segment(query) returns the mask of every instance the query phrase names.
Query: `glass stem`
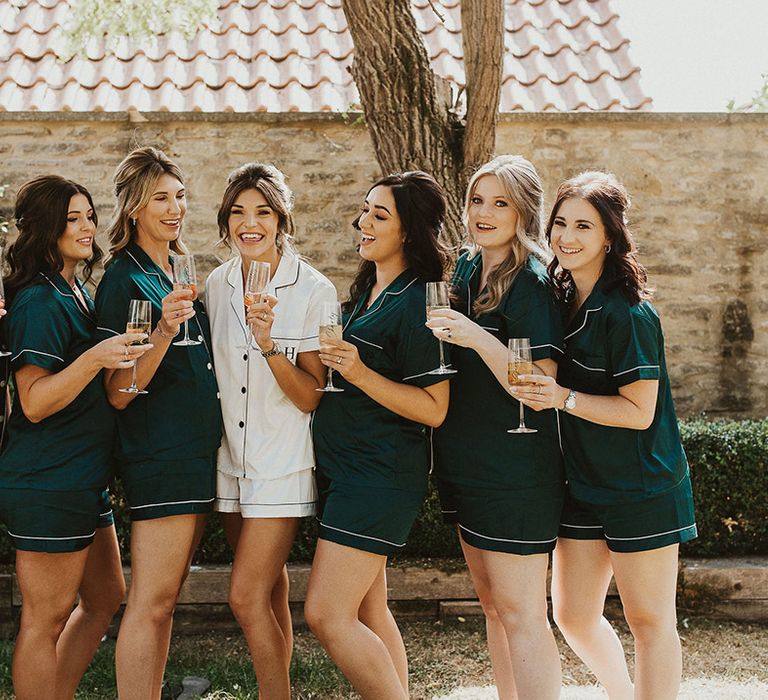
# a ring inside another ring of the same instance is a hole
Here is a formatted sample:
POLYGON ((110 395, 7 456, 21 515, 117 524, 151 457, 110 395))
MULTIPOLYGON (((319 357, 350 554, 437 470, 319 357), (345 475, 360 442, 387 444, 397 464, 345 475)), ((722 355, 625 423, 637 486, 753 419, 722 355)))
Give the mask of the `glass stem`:
POLYGON ((332 378, 333 370, 333 369, 329 367, 328 370, 327 387, 329 388, 333 388, 332 378))
POLYGON ((189 340, 188 329, 188 322, 186 319, 184 323, 185 327, 185 330, 184 341, 188 341, 189 340))
POLYGON ((138 360, 134 360, 134 364, 132 368, 132 381, 131 388, 135 389, 139 388, 137 386, 137 377, 136 373, 137 369, 136 368, 138 360))
POLYGON ((440 369, 445 369, 444 353, 443 344, 442 340, 439 339, 439 359, 440 369))
POLYGON ((524 406, 522 402, 519 402, 519 428, 525 428, 524 415, 524 406))

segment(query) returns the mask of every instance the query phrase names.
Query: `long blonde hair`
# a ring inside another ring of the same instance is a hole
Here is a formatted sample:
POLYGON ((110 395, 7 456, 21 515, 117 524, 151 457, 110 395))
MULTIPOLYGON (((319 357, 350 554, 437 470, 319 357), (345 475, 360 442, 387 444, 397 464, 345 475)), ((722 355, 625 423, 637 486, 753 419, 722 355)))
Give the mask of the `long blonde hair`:
POLYGON ((470 179, 467 190, 462 218, 467 232, 467 245, 470 259, 480 253, 481 249, 474 239, 468 225, 468 210, 480 179, 487 175, 495 175, 502 187, 506 197, 518 214, 517 227, 509 256, 489 274, 486 288, 474 302, 473 309, 476 315, 487 312, 497 307, 510 287, 515 277, 532 253, 545 264, 552 258, 546 246, 543 222, 543 188, 539 175, 531 162, 519 155, 500 155, 479 168, 470 179))
MULTIPOLYGON (((116 202, 106 231, 109 241, 109 248, 105 266, 110 264, 118 253, 136 239, 135 214, 147 205, 159 178, 165 174, 169 174, 183 184, 184 180, 181 170, 164 152, 153 147, 141 147, 130 152, 117 167, 113 176, 114 191, 116 202)), ((187 250, 178 238, 170 243, 170 247, 173 252, 184 254, 187 250)))

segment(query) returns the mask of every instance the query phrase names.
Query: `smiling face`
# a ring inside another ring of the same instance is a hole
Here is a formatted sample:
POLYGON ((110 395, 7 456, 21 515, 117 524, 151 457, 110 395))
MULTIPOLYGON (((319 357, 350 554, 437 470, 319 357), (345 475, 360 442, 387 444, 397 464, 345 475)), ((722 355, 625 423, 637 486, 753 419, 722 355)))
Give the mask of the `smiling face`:
POLYGON ((360 254, 364 259, 372 261, 377 264, 388 263, 399 263, 405 266, 404 243, 404 234, 392 190, 388 186, 379 185, 370 190, 366 198, 358 223, 360 230, 360 254))
POLYGON ((255 188, 251 188, 242 191, 235 199, 231 207, 228 222, 228 228, 231 244, 237 249, 244 261, 261 260, 272 262, 278 254, 276 244, 278 232, 279 218, 278 213, 271 207, 263 194, 255 188))
POLYGON ((469 232, 473 240, 482 248, 488 250, 495 249, 509 251, 516 234, 519 216, 517 211, 508 198, 503 185, 495 175, 489 174, 481 177, 477 180, 474 191, 471 195, 467 210, 467 217, 469 232))
POLYGON ((551 246, 561 267, 586 280, 596 281, 601 274, 606 256, 606 247, 609 243, 602 220, 596 208, 586 200, 578 197, 571 197, 562 202, 553 220, 550 236, 551 246))
POLYGON ((85 195, 79 193, 71 197, 68 205, 66 225, 65 229, 57 241, 57 246, 66 268, 80 261, 87 260, 92 256, 94 239, 96 228, 94 211, 85 195))
POLYGON ((144 248, 147 244, 168 243, 177 239, 181 230, 181 225, 187 209, 184 185, 177 178, 165 172, 158 179, 146 205, 135 213, 133 217, 136 221, 137 242, 144 248))

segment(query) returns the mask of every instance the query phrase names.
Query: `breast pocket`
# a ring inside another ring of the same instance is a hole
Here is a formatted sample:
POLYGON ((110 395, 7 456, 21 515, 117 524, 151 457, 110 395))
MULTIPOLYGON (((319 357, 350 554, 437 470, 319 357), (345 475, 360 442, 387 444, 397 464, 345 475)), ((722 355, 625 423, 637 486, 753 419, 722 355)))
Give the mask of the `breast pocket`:
POLYGON ((387 351, 383 339, 376 337, 372 337, 367 334, 363 335, 358 333, 352 333, 347 339, 357 347, 360 358, 365 365, 371 369, 381 374, 391 377, 394 368, 394 364, 387 351))
POLYGON ((578 352, 571 358, 571 372, 578 382, 582 389, 594 393, 600 394, 615 393, 611 390, 610 377, 610 370, 607 359, 604 355, 592 353, 591 354, 578 352))
POLYGON ((301 326, 294 325, 276 322, 273 326, 272 331, 272 338, 281 346, 281 350, 289 360, 295 365, 297 360, 298 349, 302 340, 302 334, 303 330, 301 326))

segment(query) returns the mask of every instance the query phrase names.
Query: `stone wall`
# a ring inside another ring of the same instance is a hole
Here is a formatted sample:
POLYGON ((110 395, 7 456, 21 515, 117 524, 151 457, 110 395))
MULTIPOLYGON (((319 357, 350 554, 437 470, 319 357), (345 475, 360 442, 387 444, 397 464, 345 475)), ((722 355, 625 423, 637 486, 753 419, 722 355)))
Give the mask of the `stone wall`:
MULTIPOLYGON (((633 195, 632 226, 657 293, 656 300, 665 327, 668 359, 678 410, 682 416, 704 411, 716 415, 765 417, 768 410, 768 115, 512 114, 500 118, 497 152, 522 153, 537 165, 551 199, 560 180, 588 168, 606 168, 618 174, 633 195)), ((217 262, 215 213, 228 171, 249 159, 272 161, 285 172, 296 194, 297 243, 301 251, 344 292, 357 263, 351 222, 369 185, 380 174, 365 127, 357 119, 331 115, 147 114, 133 120, 124 114, 0 114, 0 182, 11 186, 0 204, 0 216, 9 214, 15 189, 28 177, 51 171, 78 180, 90 188, 104 223, 111 208, 110 176, 118 161, 135 145, 157 145, 174 157, 188 175, 189 211, 184 236, 191 249, 200 256, 204 275, 217 262)))

